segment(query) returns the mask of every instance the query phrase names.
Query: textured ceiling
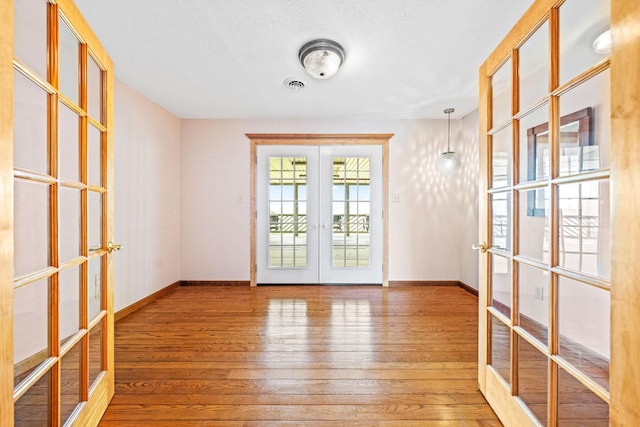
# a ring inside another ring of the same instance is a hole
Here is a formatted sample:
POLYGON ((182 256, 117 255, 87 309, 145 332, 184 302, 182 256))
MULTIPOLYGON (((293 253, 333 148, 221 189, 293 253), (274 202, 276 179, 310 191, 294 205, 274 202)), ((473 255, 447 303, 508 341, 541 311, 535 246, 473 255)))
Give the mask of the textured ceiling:
POLYGON ((445 118, 444 108, 455 107, 453 118, 461 117, 477 108, 477 69, 533 1, 528 0, 160 0, 75 0, 78 6, 114 61, 117 78, 181 118, 382 119, 445 118), (335 76, 326 80, 315 80, 306 74, 296 56, 301 45, 314 38, 331 38, 342 44, 347 52, 346 62, 335 76), (298 93, 285 88, 282 81, 291 77, 304 81, 307 87, 298 93))

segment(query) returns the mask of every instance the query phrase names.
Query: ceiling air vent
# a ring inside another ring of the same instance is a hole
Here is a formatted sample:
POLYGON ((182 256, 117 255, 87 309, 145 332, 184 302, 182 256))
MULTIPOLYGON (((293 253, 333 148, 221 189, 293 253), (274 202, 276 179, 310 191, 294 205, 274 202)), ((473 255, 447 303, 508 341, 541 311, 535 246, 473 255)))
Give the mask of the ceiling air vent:
POLYGON ((304 89, 305 85, 303 81, 291 78, 288 78, 283 81, 284 86, 293 91, 300 91, 304 89))

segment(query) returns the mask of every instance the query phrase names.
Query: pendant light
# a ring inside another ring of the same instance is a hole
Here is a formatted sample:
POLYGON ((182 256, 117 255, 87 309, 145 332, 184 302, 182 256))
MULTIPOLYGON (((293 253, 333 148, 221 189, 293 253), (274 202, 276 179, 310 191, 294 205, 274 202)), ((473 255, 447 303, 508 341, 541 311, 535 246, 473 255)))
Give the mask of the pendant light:
POLYGON ((451 134, 450 125, 451 118, 450 115, 455 111, 454 108, 448 108, 443 111, 448 115, 448 128, 447 147, 447 151, 443 153, 438 159, 436 164, 436 168, 440 174, 446 176, 450 176, 454 175, 461 166, 461 162, 459 156, 455 152, 451 151, 450 146, 450 138, 451 134))

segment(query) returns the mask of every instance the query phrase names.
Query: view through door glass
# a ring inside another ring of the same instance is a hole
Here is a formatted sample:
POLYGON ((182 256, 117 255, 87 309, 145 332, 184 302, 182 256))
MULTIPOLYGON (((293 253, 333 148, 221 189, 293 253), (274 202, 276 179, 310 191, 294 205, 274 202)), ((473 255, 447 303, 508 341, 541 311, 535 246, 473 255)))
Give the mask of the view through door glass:
POLYGON ((79 16, 71 3, 58 4, 40 0, 15 0, 14 5, 14 217, 14 306, 13 310, 14 364, 14 425, 39 425, 56 426, 86 421, 95 407, 96 396, 106 400, 107 381, 112 381, 112 372, 107 376, 107 321, 108 317, 106 252, 107 102, 106 83, 111 64, 99 45, 88 46, 89 31, 84 22, 72 22, 67 16, 79 16))
POLYGON ((370 238, 371 196, 370 161, 369 157, 333 157, 332 215, 332 267, 367 267, 371 265, 370 238))
POLYGON ((307 159, 303 157, 269 157, 269 251, 268 264, 269 268, 303 268, 307 266, 307 159))

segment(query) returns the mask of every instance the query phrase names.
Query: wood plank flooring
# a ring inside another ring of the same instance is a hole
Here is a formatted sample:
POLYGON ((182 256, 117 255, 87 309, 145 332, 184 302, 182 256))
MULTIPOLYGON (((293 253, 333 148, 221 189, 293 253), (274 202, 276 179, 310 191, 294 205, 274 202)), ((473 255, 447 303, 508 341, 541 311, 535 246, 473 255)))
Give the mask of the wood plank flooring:
POLYGON ((150 425, 161 426, 501 426, 477 388, 477 298, 458 287, 407 286, 394 288, 327 286, 272 286, 268 287, 181 287, 116 323, 116 392, 100 426, 150 425))

